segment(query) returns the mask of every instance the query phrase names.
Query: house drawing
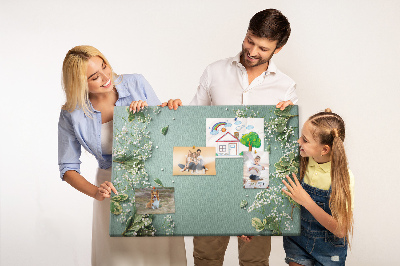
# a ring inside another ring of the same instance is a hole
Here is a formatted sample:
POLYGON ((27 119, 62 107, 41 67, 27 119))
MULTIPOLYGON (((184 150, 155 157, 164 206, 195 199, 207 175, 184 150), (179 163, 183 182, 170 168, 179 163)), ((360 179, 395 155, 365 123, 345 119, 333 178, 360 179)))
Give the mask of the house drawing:
POLYGON ((216 153, 220 156, 226 155, 233 156, 237 156, 239 153, 239 148, 240 140, 229 132, 225 134, 217 140, 215 141, 217 145, 216 149, 216 153))

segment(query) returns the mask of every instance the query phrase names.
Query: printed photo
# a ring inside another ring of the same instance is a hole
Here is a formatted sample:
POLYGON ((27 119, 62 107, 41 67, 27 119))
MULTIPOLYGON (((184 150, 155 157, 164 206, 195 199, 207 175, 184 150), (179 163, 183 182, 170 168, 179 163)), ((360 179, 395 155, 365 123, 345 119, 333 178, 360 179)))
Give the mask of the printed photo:
POLYGON ((260 152, 264 151, 264 118, 206 118, 206 147, 216 147, 216 157, 223 158, 242 157, 245 151, 253 152, 255 151, 260 152))
POLYGON ((215 160, 216 154, 215 147, 174 147, 173 152, 173 175, 216 175, 215 160))
POLYGON ((256 152, 258 153, 250 152, 244 152, 243 155, 244 162, 243 173, 243 188, 268 188, 269 184, 269 152, 256 152))
POLYGON ((175 213, 174 188, 172 187, 164 187, 156 188, 154 187, 152 188, 135 189, 135 200, 136 210, 137 214, 160 214, 175 213))

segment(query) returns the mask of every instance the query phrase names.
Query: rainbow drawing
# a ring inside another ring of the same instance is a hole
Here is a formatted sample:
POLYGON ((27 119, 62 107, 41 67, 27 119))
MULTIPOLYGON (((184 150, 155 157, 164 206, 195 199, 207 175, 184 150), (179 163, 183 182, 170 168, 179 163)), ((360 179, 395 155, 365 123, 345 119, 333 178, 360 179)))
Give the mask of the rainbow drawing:
POLYGON ((217 131, 218 129, 218 127, 228 124, 225 122, 220 122, 216 123, 212 128, 212 131, 215 131, 213 130, 217 131))

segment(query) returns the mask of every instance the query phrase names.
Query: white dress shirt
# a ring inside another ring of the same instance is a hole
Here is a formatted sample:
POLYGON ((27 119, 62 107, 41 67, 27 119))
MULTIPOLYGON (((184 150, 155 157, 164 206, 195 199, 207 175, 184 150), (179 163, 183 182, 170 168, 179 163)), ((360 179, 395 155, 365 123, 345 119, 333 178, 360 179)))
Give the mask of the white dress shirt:
POLYGON ((200 79, 200 83, 197 89, 196 94, 189 105, 276 105, 278 102, 291 100, 295 105, 298 99, 295 91, 296 89, 295 82, 289 77, 280 71, 270 59, 268 69, 255 79, 249 85, 247 72, 245 68, 240 62, 240 53, 234 57, 220 60, 209 65, 205 70, 200 79))

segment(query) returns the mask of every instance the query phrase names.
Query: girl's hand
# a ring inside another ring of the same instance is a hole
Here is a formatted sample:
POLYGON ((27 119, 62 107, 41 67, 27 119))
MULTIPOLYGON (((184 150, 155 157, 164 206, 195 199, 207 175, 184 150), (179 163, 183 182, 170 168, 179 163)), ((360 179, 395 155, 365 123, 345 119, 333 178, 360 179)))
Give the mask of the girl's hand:
POLYGON ((182 106, 182 101, 179 99, 174 99, 176 100, 171 99, 167 102, 161 103, 163 104, 159 106, 163 107, 168 106, 168 107, 171 111, 172 109, 177 110, 179 106, 182 106))
POLYGON ((295 174, 292 174, 294 181, 291 179, 289 175, 286 175, 286 177, 289 182, 289 184, 284 180, 282 180, 282 181, 288 190, 282 189, 283 192, 290 197, 299 204, 305 207, 308 203, 313 202, 314 202, 307 192, 305 191, 299 182, 295 174))
POLYGON ((290 100, 286 101, 279 102, 276 106, 276 108, 278 108, 283 111, 287 106, 292 105, 293 105, 293 102, 290 100))
POLYGON ((97 200, 101 201, 105 199, 106 198, 110 198, 111 196, 111 191, 118 195, 118 193, 117 191, 111 182, 107 181, 105 181, 105 182, 101 184, 96 193, 95 198, 97 200))
POLYGON ((146 101, 138 100, 140 101, 132 101, 132 102, 129 107, 129 110, 134 113, 137 111, 138 112, 144 108, 145 106, 149 106, 148 105, 146 101))
POLYGON ((254 236, 247 236, 243 235, 241 236, 237 236, 237 237, 245 242, 247 242, 247 243, 251 241, 253 237, 254 236))

